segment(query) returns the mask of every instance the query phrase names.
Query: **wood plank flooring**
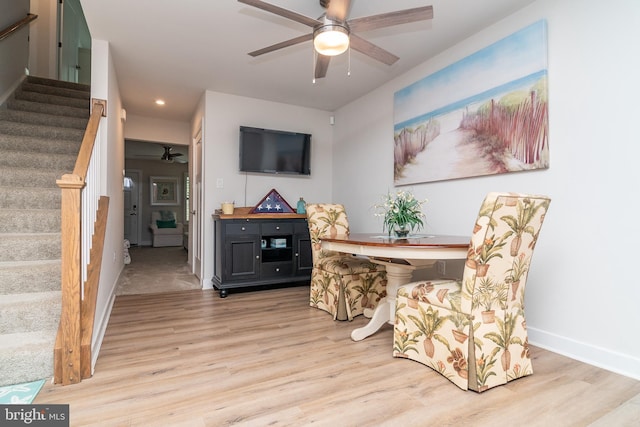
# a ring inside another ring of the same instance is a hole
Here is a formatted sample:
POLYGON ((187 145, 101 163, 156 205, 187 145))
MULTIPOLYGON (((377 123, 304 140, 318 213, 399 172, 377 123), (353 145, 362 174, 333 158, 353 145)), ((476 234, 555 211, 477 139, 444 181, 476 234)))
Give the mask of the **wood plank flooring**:
POLYGON ((70 404, 71 426, 332 426, 584 426, 588 425, 609 426, 637 425, 640 418, 640 382, 534 347, 532 351, 534 374, 481 394, 462 391, 434 371, 416 362, 392 357, 392 327, 388 326, 360 343, 351 341, 350 332, 368 321, 360 315, 352 322, 334 322, 328 313, 308 307, 308 287, 303 286, 232 294, 223 300, 213 290, 197 290, 117 297, 93 377, 75 385, 63 386, 47 384, 36 398, 36 404, 59 403, 70 404))

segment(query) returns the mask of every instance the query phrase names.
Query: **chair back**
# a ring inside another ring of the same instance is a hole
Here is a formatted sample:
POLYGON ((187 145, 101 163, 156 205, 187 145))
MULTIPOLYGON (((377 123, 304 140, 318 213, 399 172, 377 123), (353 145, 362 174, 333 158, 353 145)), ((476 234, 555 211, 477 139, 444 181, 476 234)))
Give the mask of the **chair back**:
POLYGON ((333 251, 323 250, 321 246, 321 239, 324 237, 334 237, 337 235, 349 234, 349 227, 347 215, 344 206, 340 204, 307 204, 306 208, 308 225, 310 233, 313 261, 315 265, 319 259, 326 257, 340 255, 333 251))
POLYGON ((477 314, 494 312, 496 318, 511 320, 516 317, 518 312, 524 312, 524 301, 525 285, 534 248, 551 199, 545 196, 510 193, 489 193, 481 206, 473 232, 463 275, 462 292, 462 312, 477 314))
POLYGON ((508 193, 489 193, 482 204, 473 232, 463 274, 461 294, 461 308, 472 320, 468 350, 468 387, 478 392, 532 373, 527 334, 524 302, 525 288, 532 256, 550 201, 548 197, 544 196, 508 193))
POLYGON ((158 211, 153 211, 151 214, 151 224, 155 224, 157 220, 166 221, 176 220, 177 221, 176 215, 174 211, 166 210, 162 210, 158 211))
POLYGON ((532 255, 551 199, 546 196, 509 193, 489 193, 482 204, 473 230, 462 281, 462 312, 473 314, 476 319, 494 317, 505 322, 515 322, 518 317, 524 318, 524 293, 532 255))

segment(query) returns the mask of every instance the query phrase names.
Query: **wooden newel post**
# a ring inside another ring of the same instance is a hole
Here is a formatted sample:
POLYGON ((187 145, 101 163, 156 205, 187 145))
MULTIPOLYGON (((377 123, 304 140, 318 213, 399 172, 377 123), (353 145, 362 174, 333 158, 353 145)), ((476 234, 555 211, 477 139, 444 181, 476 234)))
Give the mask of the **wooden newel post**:
POLYGON ((54 381, 65 385, 81 382, 81 308, 82 304, 80 260, 81 254, 81 190, 86 185, 82 177, 72 174, 66 174, 56 183, 61 189, 62 198, 61 229, 63 237, 61 244, 61 283, 62 303, 60 323, 56 343, 54 373, 54 381))

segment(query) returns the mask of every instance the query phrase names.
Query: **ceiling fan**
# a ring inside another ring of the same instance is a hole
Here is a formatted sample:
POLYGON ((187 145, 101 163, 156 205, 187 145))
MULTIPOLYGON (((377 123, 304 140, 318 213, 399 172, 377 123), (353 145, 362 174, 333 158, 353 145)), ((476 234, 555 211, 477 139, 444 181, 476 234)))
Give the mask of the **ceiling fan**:
POLYGON ((346 51, 349 47, 387 65, 391 65, 399 59, 397 56, 366 40, 355 34, 355 32, 363 32, 386 27, 429 19, 433 19, 433 6, 420 7, 358 18, 348 19, 349 10, 351 5, 351 0, 319 0, 320 5, 327 10, 320 18, 314 19, 260 0, 237 0, 240 2, 275 14, 309 26, 314 29, 311 33, 296 37, 249 53, 253 57, 311 40, 313 41, 317 56, 314 74, 315 78, 322 78, 326 75, 331 56, 336 56, 346 51))
POLYGON ((173 147, 171 146, 163 146, 164 150, 164 152, 161 157, 161 161, 162 160, 166 162, 173 162, 175 157, 183 156, 183 154, 181 153, 172 153, 173 147))

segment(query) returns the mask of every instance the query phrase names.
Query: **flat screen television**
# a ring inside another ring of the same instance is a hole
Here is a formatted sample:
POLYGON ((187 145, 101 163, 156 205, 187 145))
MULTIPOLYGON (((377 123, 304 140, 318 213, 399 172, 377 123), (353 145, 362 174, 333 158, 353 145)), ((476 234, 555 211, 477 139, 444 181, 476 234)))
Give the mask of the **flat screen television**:
POLYGON ((240 130, 239 149, 240 171, 258 173, 305 175, 310 175, 310 163, 311 135, 309 134, 241 126, 240 130))

